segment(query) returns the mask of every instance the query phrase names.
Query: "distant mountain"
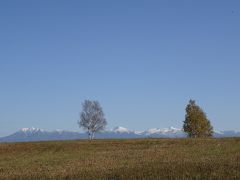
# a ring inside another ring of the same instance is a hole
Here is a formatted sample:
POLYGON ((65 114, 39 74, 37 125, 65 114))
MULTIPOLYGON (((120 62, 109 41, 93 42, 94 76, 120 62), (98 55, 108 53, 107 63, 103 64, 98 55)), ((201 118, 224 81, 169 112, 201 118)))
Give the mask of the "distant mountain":
POLYGON ((67 140, 84 138, 88 137, 84 134, 81 134, 77 132, 67 131, 60 130, 50 131, 46 131, 42 129, 36 128, 24 128, 9 136, 4 137, 0 138, 0 142, 16 142, 35 141, 42 141, 61 140, 67 140))
MULTIPOLYGON (((47 131, 42 129, 36 128, 24 128, 11 135, 4 137, 0 138, 0 142, 17 142, 40 141, 62 140, 66 140, 86 139, 88 138, 86 133, 82 133, 71 131, 58 130, 52 131, 47 131)), ((186 134, 180 129, 172 127, 163 129, 155 128, 144 131, 133 131, 123 127, 115 127, 117 128, 100 133, 96 134, 96 138, 98 139, 121 138, 182 138, 186 137, 186 134)), ((238 131, 217 131, 213 133, 215 137, 240 137, 240 132, 238 131)))
POLYGON ((214 137, 240 137, 240 131, 228 130, 230 131, 215 131, 214 133, 214 137))

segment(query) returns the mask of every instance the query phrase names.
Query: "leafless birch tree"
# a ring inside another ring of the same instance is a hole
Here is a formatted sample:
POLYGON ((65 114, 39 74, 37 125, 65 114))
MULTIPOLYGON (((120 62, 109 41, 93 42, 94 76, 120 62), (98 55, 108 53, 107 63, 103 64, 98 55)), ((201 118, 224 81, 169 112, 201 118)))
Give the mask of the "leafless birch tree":
POLYGON ((94 137, 95 133, 99 132, 105 129, 107 122, 104 116, 104 114, 99 102, 97 101, 95 101, 85 100, 83 104, 82 105, 82 111, 80 114, 80 120, 78 123, 80 128, 82 128, 87 131, 90 140, 92 140, 94 137))

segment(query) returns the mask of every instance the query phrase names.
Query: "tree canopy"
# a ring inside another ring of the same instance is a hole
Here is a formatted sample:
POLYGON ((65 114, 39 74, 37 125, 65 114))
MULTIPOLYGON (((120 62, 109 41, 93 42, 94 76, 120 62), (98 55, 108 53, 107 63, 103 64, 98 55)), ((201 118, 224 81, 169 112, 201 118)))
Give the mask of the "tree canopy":
POLYGON ((83 128, 83 129, 87 131, 90 140, 92 140, 94 137, 95 133, 99 132, 105 129, 107 122, 104 116, 104 114, 99 102, 97 101, 95 101, 85 100, 82 106, 83 108, 81 114, 80 112, 80 117, 79 126, 83 128))
POLYGON ((208 120, 206 115, 204 111, 198 106, 194 100, 190 100, 188 106, 187 104, 186 111, 185 120, 183 126, 183 130, 189 135, 187 136, 195 138, 202 137, 212 137, 213 135, 213 128, 211 125, 210 121, 208 120))

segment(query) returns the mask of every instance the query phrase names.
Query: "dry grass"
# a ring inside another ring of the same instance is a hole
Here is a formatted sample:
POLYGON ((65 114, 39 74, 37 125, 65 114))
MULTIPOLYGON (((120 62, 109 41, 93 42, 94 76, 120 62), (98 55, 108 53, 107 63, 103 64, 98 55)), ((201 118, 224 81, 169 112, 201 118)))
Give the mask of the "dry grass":
POLYGON ((86 141, 41 142, 29 143, 0 144, 0 179, 240 179, 240 138, 228 138, 224 139, 146 139, 124 140, 96 140, 91 142, 86 141))

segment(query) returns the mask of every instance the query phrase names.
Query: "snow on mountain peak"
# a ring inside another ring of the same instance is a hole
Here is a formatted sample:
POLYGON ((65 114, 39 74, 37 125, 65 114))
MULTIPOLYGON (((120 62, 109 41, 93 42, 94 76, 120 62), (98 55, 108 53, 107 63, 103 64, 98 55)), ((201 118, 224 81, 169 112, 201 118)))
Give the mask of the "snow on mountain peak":
POLYGON ((44 132, 44 130, 42 129, 31 127, 33 128, 23 128, 19 131, 26 133, 30 133, 39 132, 44 132))
POLYGON ((159 134, 174 133, 181 132, 181 129, 176 128, 172 127, 167 128, 161 129, 157 128, 153 128, 146 131, 146 132, 148 135, 155 134, 159 134))
POLYGON ((171 126, 171 127, 168 128, 172 130, 177 130, 178 131, 182 129, 176 128, 171 126))
POLYGON ((146 131, 148 134, 152 134, 159 133, 161 130, 157 128, 154 128, 150 129, 146 131))
POLYGON ((163 129, 163 132, 167 133, 172 132, 170 133, 174 133, 182 131, 182 130, 177 128, 171 127, 163 129))
POLYGON ((115 128, 114 127, 113 132, 118 133, 129 133, 130 132, 127 128, 121 127, 120 126, 115 128))

